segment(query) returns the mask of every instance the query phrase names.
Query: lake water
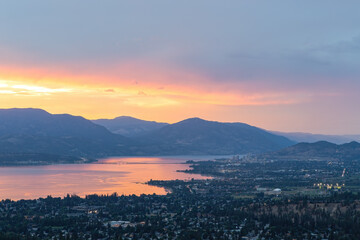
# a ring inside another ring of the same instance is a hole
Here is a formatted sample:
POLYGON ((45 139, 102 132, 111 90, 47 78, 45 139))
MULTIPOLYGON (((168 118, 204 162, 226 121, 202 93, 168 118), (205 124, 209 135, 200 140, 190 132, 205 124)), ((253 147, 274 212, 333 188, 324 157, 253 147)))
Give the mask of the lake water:
POLYGON ((111 194, 115 192, 127 195, 134 194, 138 195, 143 194, 166 194, 165 189, 145 184, 143 184, 151 179, 155 180, 192 179, 205 179, 206 177, 195 174, 188 174, 175 171, 188 169, 189 165, 183 163, 189 160, 204 160, 218 158, 213 156, 180 156, 178 157, 114 157, 101 160, 97 163, 89 164, 70 164, 38 166, 0 167, 0 199, 11 199, 15 200, 24 199, 33 199, 50 195, 54 197, 62 197, 69 193, 78 195, 82 197, 89 194, 111 194))

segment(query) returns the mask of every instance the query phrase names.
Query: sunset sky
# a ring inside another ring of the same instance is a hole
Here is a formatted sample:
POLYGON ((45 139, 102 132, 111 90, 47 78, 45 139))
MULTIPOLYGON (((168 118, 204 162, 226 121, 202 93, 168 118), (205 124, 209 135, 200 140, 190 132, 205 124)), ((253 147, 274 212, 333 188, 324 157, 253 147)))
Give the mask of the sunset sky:
POLYGON ((303 1, 275 0, 230 0, 224 1, 202 0, 161 1, 157 0, 68 0, 39 0, 25 1, 1 0, 0 5, 0 108, 26 107, 41 108, 53 113, 68 113, 92 119, 101 118, 112 118, 123 115, 171 123, 195 116, 211 120, 248 123, 265 129, 333 134, 360 134, 360 1, 307 0, 303 1))

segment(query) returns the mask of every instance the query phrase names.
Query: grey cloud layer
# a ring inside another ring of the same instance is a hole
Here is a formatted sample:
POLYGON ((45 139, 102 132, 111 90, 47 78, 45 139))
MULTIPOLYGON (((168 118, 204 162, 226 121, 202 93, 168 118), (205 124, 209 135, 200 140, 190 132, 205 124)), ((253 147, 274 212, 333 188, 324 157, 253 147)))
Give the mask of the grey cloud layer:
POLYGON ((285 81, 301 85, 304 81, 317 79, 332 78, 335 84, 338 79, 352 80, 359 77, 360 48, 359 39, 360 5, 359 1, 293 1, 282 0, 266 1, 192 1, 188 0, 182 1, 116 1, 112 0, 100 1, 91 0, 73 1, 21 1, 3 0, 0 4, 0 62, 23 62, 27 64, 72 64, 81 62, 101 65, 130 60, 147 60, 161 65, 196 71, 218 81, 256 81, 266 78, 275 83, 278 78, 281 85, 285 81))

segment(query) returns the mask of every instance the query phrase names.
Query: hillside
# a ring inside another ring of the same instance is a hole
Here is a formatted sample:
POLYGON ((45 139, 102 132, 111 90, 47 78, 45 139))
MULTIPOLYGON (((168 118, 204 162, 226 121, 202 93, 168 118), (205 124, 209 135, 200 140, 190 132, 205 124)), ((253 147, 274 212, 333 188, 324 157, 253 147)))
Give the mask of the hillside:
POLYGON ((114 133, 129 137, 133 137, 142 135, 161 128, 169 124, 165 123, 163 123, 152 121, 148 121, 142 120, 135 118, 126 116, 122 116, 112 119, 103 119, 93 120, 93 122, 97 124, 105 127, 110 131, 114 133))
POLYGON ((208 121, 197 118, 192 118, 167 126, 135 139, 142 144, 141 146, 140 153, 163 154, 173 155, 180 154, 239 154, 252 152, 253 153, 272 151, 277 150, 291 145, 295 143, 286 138, 272 134, 258 128, 242 123, 225 123, 208 121))
POLYGON ((0 111, 0 153, 41 153, 74 156, 103 156, 119 154, 125 154, 127 150, 125 146, 129 140, 124 137, 113 134, 104 127, 95 124, 81 117, 72 116, 67 114, 51 114, 43 110, 37 109, 4 109, 0 111))

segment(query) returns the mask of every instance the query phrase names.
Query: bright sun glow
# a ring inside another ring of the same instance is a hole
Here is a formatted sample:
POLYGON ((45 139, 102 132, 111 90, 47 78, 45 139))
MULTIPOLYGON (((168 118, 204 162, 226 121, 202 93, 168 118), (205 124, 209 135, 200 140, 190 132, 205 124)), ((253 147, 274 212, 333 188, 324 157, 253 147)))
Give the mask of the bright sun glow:
POLYGON ((67 92, 71 92, 71 89, 61 88, 50 88, 42 86, 33 85, 29 85, 17 82, 18 81, 0 80, 0 93, 5 94, 9 94, 14 95, 18 94, 39 95, 47 95, 52 93, 67 92))

